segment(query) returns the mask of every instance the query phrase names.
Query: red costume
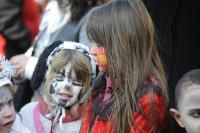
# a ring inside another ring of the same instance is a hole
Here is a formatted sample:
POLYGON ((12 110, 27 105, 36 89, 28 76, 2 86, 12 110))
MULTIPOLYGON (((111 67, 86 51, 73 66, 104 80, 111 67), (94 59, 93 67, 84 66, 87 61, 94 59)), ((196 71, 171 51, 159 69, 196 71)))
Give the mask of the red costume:
MULTIPOLYGON (((166 104, 162 95, 160 91, 160 86, 158 80, 153 75, 149 75, 147 79, 143 82, 143 87, 139 91, 144 95, 137 97, 139 104, 141 107, 141 111, 138 112, 134 111, 132 112, 134 120, 134 124, 132 126, 134 133, 149 133, 153 126, 152 124, 153 122, 155 123, 157 128, 156 131, 157 133, 161 133, 166 126, 166 117, 167 115, 166 104), (151 98, 147 93, 147 89, 151 89, 153 94, 151 98), (152 108, 151 104, 155 105, 154 106, 154 110, 152 113, 152 108), (153 121, 151 122, 148 121, 153 121)), ((95 81, 95 85, 92 92, 92 99, 88 101, 87 102, 86 107, 86 112, 80 132, 81 133, 111 133, 113 126, 109 120, 110 116, 110 110, 104 105, 106 105, 104 101, 105 97, 104 95, 107 91, 105 93, 105 88, 111 88, 107 85, 99 85, 103 82, 107 84, 109 84, 108 83, 105 77, 101 77, 100 81, 101 83, 95 81)), ((129 132, 131 133, 131 129, 129 132)))
POLYGON ((24 22, 26 26, 29 30, 31 32, 31 36, 32 40, 34 39, 37 34, 39 30, 40 18, 40 13, 39 8, 35 2, 34 0, 24 0, 22 11, 22 15, 24 20, 24 22))
MULTIPOLYGON (((30 31, 31 35, 31 39, 33 40, 37 34, 39 30, 40 17, 39 8, 36 4, 34 0, 24 0, 22 6, 22 15, 23 21, 26 27, 30 31)), ((0 55, 5 55, 6 49, 6 43, 7 43, 5 38, 0 34, 0 55)), ((17 17, 19 17, 18 15, 17 17)), ((13 45, 15 45, 14 43, 13 45)))

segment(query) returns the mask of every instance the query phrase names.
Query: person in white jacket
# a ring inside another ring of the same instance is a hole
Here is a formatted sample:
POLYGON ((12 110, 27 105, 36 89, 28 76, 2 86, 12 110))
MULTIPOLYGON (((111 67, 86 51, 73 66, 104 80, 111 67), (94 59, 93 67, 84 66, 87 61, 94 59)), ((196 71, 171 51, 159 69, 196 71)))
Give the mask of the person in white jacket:
POLYGON ((22 126, 22 121, 20 117, 16 112, 14 108, 13 100, 15 92, 14 87, 11 81, 11 77, 14 76, 15 72, 9 61, 4 59, 6 58, 0 57, 0 133, 30 133, 30 132, 23 124, 22 126))

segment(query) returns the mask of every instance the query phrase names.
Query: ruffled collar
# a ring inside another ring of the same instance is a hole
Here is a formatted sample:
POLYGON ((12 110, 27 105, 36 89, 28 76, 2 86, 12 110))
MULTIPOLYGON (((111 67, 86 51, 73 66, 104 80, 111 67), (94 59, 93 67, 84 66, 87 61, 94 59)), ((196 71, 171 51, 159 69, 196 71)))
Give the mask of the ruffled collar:
MULTIPOLYGON (((82 117, 83 105, 81 105, 83 104, 79 105, 77 116, 73 116, 70 112, 66 111, 65 116, 62 121, 64 123, 65 123, 77 120, 81 118, 82 117)), ((48 107, 43 98, 44 97, 40 97, 39 100, 38 104, 39 106, 39 110, 42 115, 46 117, 47 115, 51 113, 48 108, 48 107)))

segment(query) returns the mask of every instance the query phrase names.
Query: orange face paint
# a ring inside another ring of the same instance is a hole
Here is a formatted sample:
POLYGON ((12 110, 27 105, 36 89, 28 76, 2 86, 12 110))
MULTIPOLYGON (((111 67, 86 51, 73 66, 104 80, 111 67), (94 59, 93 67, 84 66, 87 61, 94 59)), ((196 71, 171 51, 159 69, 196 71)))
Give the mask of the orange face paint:
POLYGON ((105 51, 104 47, 100 46, 102 47, 98 47, 97 45, 93 45, 90 50, 90 53, 95 60, 96 61, 96 65, 98 65, 99 71, 101 71, 106 72, 108 68, 108 64, 105 51))
POLYGON ((104 47, 98 47, 96 50, 96 59, 99 64, 99 65, 103 66, 107 66, 108 65, 107 61, 104 47))

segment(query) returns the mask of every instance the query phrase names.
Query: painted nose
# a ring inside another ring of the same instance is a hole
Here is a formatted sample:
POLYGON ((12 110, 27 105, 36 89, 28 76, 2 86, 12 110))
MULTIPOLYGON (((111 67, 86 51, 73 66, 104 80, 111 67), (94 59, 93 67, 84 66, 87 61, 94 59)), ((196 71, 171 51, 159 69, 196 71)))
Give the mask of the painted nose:
POLYGON ((70 85, 68 84, 66 84, 64 88, 65 90, 69 90, 70 89, 70 85))

